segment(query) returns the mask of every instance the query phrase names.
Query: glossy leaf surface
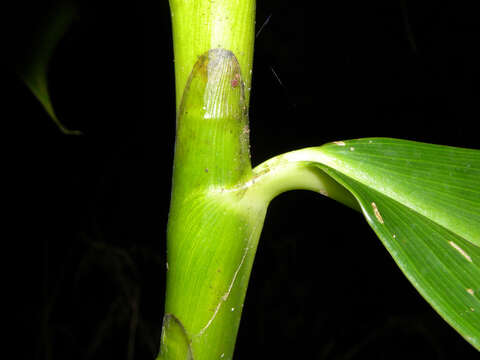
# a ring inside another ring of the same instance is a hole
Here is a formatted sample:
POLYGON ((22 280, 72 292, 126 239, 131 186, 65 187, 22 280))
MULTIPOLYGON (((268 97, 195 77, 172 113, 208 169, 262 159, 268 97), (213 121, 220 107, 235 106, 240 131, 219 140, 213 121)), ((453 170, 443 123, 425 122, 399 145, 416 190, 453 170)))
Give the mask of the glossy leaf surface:
POLYGON ((319 167, 350 191, 358 201, 367 220, 406 276, 423 296, 448 323, 476 348, 480 349, 480 151, 391 139, 374 138, 331 143, 315 150, 319 151, 319 167))

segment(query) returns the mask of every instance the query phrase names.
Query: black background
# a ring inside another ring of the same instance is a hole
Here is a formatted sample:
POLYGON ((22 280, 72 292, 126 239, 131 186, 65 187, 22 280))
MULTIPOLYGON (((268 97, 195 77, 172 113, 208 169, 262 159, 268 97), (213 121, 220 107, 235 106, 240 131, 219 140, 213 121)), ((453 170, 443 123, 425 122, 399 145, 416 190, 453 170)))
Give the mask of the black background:
MULTIPOLYGON (((54 53, 48 74, 53 105, 66 127, 83 130, 84 136, 63 136, 12 70, 5 75, 3 83, 8 95, 4 97, 5 176, 13 182, 5 190, 9 217, 6 222, 15 230, 5 237, 7 292, 14 321, 9 332, 18 343, 15 358, 35 360, 78 359, 154 359, 159 347, 165 279, 165 239, 173 155, 175 111, 173 61, 168 1, 143 2, 83 1, 79 16, 54 53)), ((349 138, 384 136, 479 149, 476 127, 480 113, 478 104, 479 30, 476 12, 455 2, 374 1, 312 2, 265 0, 257 3, 257 31, 270 15, 270 19, 256 39, 251 106, 250 111, 252 160, 254 165, 282 152, 349 138)), ((279 196, 270 206, 252 273, 235 352, 235 359, 431 359, 477 359, 479 354, 439 317, 407 281, 360 214, 319 195, 297 191, 279 196)), ((41 4, 20 6, 13 11, 6 57, 17 63, 34 24, 47 7, 48 1, 41 4)))

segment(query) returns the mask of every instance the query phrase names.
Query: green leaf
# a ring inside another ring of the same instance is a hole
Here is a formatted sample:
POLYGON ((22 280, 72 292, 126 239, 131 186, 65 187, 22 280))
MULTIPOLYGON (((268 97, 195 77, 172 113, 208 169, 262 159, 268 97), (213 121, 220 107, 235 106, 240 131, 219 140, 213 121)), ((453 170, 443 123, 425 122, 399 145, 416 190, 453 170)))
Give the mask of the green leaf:
POLYGON ((309 149, 310 153, 318 151, 316 165, 351 192, 358 201, 367 220, 405 275, 440 315, 477 349, 480 349, 480 151, 385 138, 371 138, 330 143, 319 148, 309 149))
POLYGON ((57 1, 47 15, 40 22, 25 60, 21 62, 17 70, 22 79, 50 116, 58 127, 64 134, 75 135, 81 135, 80 131, 67 129, 59 120, 54 110, 48 89, 48 82, 47 77, 48 65, 56 47, 71 25, 77 13, 77 6, 73 0, 64 0, 62 1, 57 1))

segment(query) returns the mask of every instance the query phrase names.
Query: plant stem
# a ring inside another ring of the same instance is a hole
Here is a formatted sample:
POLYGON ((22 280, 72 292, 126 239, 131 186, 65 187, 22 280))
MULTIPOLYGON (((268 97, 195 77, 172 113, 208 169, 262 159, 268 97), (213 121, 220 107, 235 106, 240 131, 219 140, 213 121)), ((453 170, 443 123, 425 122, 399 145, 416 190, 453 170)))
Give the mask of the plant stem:
POLYGON ((321 147, 314 147, 297 150, 276 156, 255 167, 251 181, 243 185, 246 193, 242 201, 260 201, 268 203, 277 196, 282 193, 292 190, 308 190, 316 192, 329 197, 355 210, 360 211, 358 203, 350 192, 349 192, 321 169, 318 165, 321 164, 329 165, 332 160, 321 151, 321 147))
POLYGON ((275 158, 252 171, 249 152, 248 108, 251 77, 254 33, 254 0, 170 0, 174 45, 177 106, 177 125, 172 194, 167 233, 167 285, 165 311, 159 359, 232 359, 244 300, 256 250, 268 204, 273 197, 284 191, 295 189, 306 189, 326 193, 352 206, 353 200, 332 180, 321 171, 300 158, 287 154, 275 158))
POLYGON ((255 0, 169 0, 170 5, 173 34, 175 65, 177 112, 180 105, 181 98, 189 75, 199 56, 214 48, 222 48, 231 51, 236 57, 240 65, 242 77, 245 83, 245 98, 248 105, 251 83, 255 20, 255 0))
POLYGON ((249 181, 252 176, 249 152, 248 127, 248 107, 254 39, 254 0, 170 0, 174 43, 177 108, 177 125, 172 194, 167 233, 167 258, 168 264, 165 314, 159 359, 232 359, 233 352, 247 285, 266 210, 266 204, 238 205, 243 194, 224 191, 249 181))

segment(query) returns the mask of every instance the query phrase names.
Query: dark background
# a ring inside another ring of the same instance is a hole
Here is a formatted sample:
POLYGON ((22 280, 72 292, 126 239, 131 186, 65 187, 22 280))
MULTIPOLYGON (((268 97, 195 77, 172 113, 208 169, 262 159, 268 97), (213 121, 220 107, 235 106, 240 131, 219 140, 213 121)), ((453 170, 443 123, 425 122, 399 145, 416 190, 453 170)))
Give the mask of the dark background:
MULTIPOLYGON (((3 84, 9 95, 3 97, 6 176, 12 183, 5 189, 7 222, 14 231, 4 238, 7 282, 4 296, 13 302, 4 311, 14 317, 9 332, 15 342, 16 359, 43 360, 72 359, 154 359, 159 347, 165 279, 165 232, 168 211, 173 154, 175 113, 173 63, 168 1, 149 2, 83 1, 79 16, 54 53, 49 72, 51 97, 58 115, 67 127, 84 131, 84 136, 63 136, 12 70, 5 75, 3 84)), ((252 159, 254 165, 282 152, 349 138, 385 136, 478 149, 479 26, 477 13, 457 2, 379 1, 307 2, 280 0, 262 0, 257 3, 257 30, 270 17, 256 41, 250 116, 252 159)), ((479 354, 438 316, 407 281, 360 214, 319 195, 293 191, 276 198, 270 206, 252 274, 235 353, 235 359, 454 359, 477 359, 479 354)), ((18 6, 12 15, 6 57, 17 62, 37 19, 50 2, 18 6)))

